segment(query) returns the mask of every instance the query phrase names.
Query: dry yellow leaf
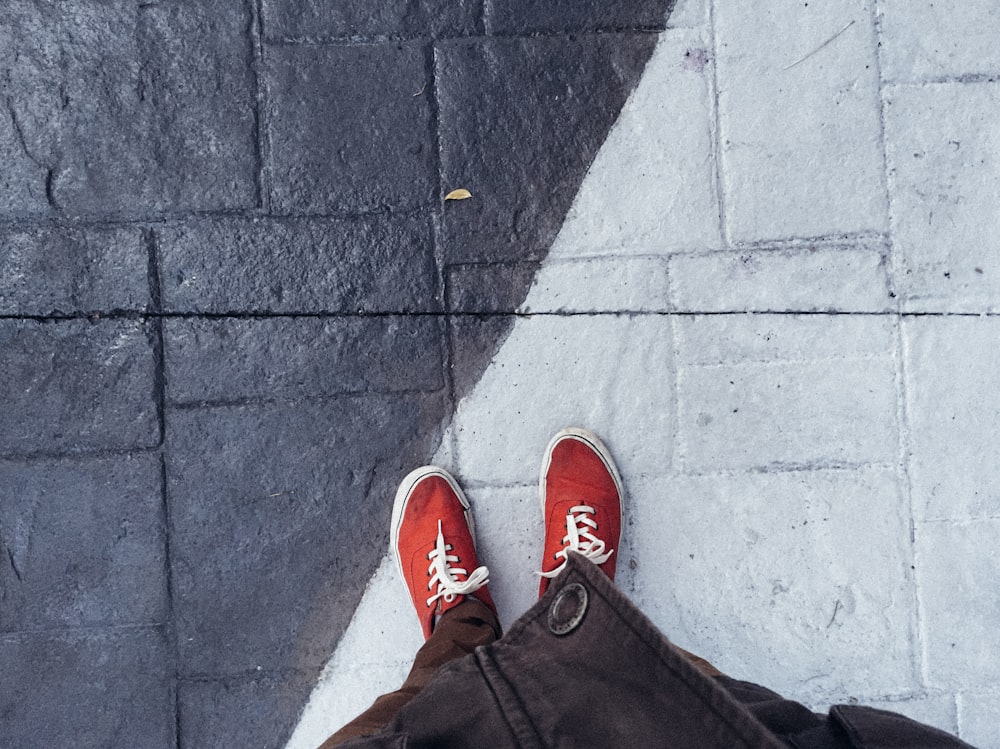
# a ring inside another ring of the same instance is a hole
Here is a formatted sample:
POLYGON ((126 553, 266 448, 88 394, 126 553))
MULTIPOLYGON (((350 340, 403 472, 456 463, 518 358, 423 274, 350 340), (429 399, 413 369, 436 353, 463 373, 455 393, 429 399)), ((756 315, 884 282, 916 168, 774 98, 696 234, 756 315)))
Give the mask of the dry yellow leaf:
POLYGON ((444 199, 446 200, 463 200, 471 198, 472 194, 467 189, 462 188, 453 190, 446 195, 444 199))

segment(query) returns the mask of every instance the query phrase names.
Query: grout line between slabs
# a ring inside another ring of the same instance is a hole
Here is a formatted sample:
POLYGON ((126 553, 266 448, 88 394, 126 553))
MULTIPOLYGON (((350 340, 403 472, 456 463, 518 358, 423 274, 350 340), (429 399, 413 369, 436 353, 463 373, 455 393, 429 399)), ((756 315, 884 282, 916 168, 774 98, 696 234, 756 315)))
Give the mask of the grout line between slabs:
POLYGON ((446 318, 450 317, 484 319, 488 318, 579 317, 751 317, 755 316, 828 317, 947 318, 971 318, 980 319, 1000 317, 1000 311, 974 312, 962 312, 871 310, 761 308, 729 310, 688 308, 662 310, 652 309, 516 311, 433 311, 415 312, 395 311, 373 312, 356 311, 286 312, 251 311, 203 312, 166 312, 158 313, 138 311, 85 312, 66 314, 0 314, 0 321, 54 324, 73 321, 88 321, 93 323, 105 321, 182 320, 235 320, 252 321, 282 319, 348 320, 413 318, 418 319, 446 318))
POLYGON ((171 689, 174 703, 173 707, 175 724, 175 739, 177 749, 182 746, 181 719, 181 709, 179 691, 180 653, 175 614, 174 597, 172 536, 171 514, 169 505, 166 454, 166 444, 159 451, 160 485, 162 508, 162 518, 164 526, 164 563, 166 583, 167 627, 167 635, 172 661, 172 672, 171 689))
POLYGON ((681 341, 676 316, 669 317, 671 340, 671 368, 672 372, 671 415, 670 427, 673 435, 669 465, 671 471, 683 472, 686 455, 685 446, 682 439, 680 423, 681 353, 681 341))
POLYGON ((907 364, 909 354, 904 315, 900 314, 903 296, 897 285, 902 278, 902 261, 894 240, 894 223, 891 192, 892 177, 889 166, 887 118, 887 102, 885 87, 880 0, 873 0, 870 7, 876 75, 878 119, 878 142, 880 151, 886 227, 886 244, 888 255, 887 282, 889 295, 894 301, 897 314, 895 324, 896 341, 894 355, 896 372, 898 449, 898 474, 908 519, 908 557, 910 568, 906 573, 910 585, 912 613, 910 620, 911 636, 915 641, 913 651, 915 674, 921 687, 927 690, 929 682, 927 650, 922 598, 920 590, 916 538, 916 519, 912 483, 911 439, 907 364))
POLYGON ((715 0, 708 0, 708 31, 711 37, 712 53, 711 101, 712 105, 712 137, 714 189, 717 204, 720 238, 724 247, 730 248, 732 244, 728 223, 728 214, 726 207, 723 170, 724 172, 722 119, 720 109, 719 68, 719 46, 717 38, 715 0))
POLYGON ((256 186, 258 194, 258 204, 260 211, 266 214, 270 212, 271 205, 270 138, 270 127, 264 52, 264 37, 263 0, 249 0, 251 13, 250 38, 252 49, 252 64, 255 77, 255 94, 254 123, 257 163, 256 186))
POLYGON ((896 359, 897 381, 897 421, 899 425, 899 463, 898 470, 907 513, 910 570, 908 576, 911 584, 913 613, 911 624, 915 639, 916 673, 921 687, 927 690, 929 683, 927 643, 922 599, 919 581, 919 562, 916 542, 917 526, 912 484, 911 435, 909 427, 911 416, 909 408, 908 370, 906 364, 909 359, 909 348, 903 318, 897 321, 897 346, 896 359))
POLYGON ((884 240, 888 256, 887 277, 888 294, 894 301, 894 306, 898 311, 902 307, 902 296, 898 288, 898 282, 903 277, 901 260, 894 241, 893 232, 894 224, 891 191, 891 177, 889 168, 887 118, 887 101, 884 89, 883 62, 879 0, 873 0, 870 11, 873 39, 875 46, 873 57, 876 75, 876 84, 879 154, 881 158, 881 174, 884 202, 886 231, 884 240))

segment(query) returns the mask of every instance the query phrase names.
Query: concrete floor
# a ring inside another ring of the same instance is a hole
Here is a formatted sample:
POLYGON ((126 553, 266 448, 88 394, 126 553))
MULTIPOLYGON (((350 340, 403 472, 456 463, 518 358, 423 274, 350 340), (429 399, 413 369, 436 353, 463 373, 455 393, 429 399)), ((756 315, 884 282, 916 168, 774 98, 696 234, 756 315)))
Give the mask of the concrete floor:
MULTIPOLYGON (((549 436, 564 425, 584 424, 604 436, 618 461, 629 492, 629 518, 618 583, 670 638, 737 677, 762 683, 818 709, 852 700, 897 711, 961 736, 975 746, 999 748, 1000 476, 995 447, 1000 436, 1000 318, 1000 222, 993 207, 1000 194, 1000 48, 994 44, 1000 13, 991 3, 832 2, 795 4, 689 0, 677 6, 642 77, 591 168, 505 342, 471 393, 460 401, 437 456, 465 485, 477 515, 479 544, 502 616, 509 623, 533 601, 542 533, 536 486, 539 460, 549 436)), ((387 559, 372 580, 352 623, 330 661, 289 747, 306 748, 400 682, 421 639, 396 571, 387 559)))
POLYGON ((1000 390, 1000 217, 1000 10, 988 0, 828 0, 821 2, 686 0, 651 0, 540 5, 522 0, 420 0, 405 5, 287 0, 13 1, 0 8, 0 79, 9 117, 0 117, 0 573, 0 745, 310 748, 403 677, 421 637, 402 586, 384 557, 394 484, 414 465, 433 460, 455 472, 471 498, 496 600, 508 625, 534 599, 541 532, 536 493, 538 462, 550 434, 568 424, 597 430, 618 460, 630 495, 618 583, 671 639, 737 677, 761 683, 818 709, 849 699, 895 710, 953 732, 978 747, 1000 749, 1000 556, 1000 390), (470 189, 471 201, 441 202, 454 187, 470 189))

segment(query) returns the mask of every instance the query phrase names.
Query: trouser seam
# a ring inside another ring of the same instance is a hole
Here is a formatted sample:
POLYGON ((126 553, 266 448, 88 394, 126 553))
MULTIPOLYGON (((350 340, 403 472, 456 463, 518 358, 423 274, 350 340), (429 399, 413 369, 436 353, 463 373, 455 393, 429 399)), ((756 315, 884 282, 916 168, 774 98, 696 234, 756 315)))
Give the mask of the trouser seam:
POLYGON ((544 745, 536 727, 529 717, 524 705, 520 698, 503 675, 495 661, 489 655, 487 649, 482 648, 475 651, 475 661, 496 703, 499 712, 520 749, 544 749, 544 745))

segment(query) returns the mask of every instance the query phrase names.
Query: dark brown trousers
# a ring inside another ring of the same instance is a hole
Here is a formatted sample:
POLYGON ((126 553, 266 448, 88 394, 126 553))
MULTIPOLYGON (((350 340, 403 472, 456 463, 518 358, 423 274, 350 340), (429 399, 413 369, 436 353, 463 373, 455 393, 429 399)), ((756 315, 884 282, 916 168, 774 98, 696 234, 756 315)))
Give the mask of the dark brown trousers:
MULTIPOLYGON (((353 738, 372 735, 390 723, 402 707, 408 703, 425 687, 437 670, 446 664, 471 652, 477 647, 490 644, 500 638, 502 633, 499 621, 488 607, 470 596, 462 603, 442 615, 431 636, 419 650, 406 680, 398 690, 381 696, 365 711, 326 740, 319 749, 331 749, 353 738)), ((686 651, 680 650, 698 669, 711 677, 722 674, 707 661, 686 651)))
POLYGON ((927 749, 969 749, 968 745, 942 732, 891 713, 857 705, 835 706, 826 717, 760 686, 731 679, 701 660, 675 647, 593 564, 571 553, 566 570, 550 584, 547 593, 500 638, 499 624, 486 606, 470 598, 444 616, 418 654, 403 688, 378 699, 371 709, 322 744, 324 749, 340 745, 369 749, 440 747, 478 749, 483 746, 530 749, 561 746, 596 747, 621 746, 695 746, 705 749, 848 749, 917 746, 927 749))

